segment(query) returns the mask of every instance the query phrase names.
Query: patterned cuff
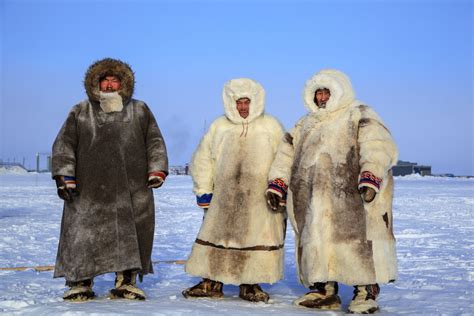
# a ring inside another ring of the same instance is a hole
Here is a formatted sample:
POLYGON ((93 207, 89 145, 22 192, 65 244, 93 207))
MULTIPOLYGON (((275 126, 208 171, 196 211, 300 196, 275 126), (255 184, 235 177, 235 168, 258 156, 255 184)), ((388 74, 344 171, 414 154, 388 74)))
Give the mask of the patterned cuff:
POLYGON ((358 189, 361 189, 363 187, 370 187, 374 189, 377 193, 379 192, 381 184, 382 184, 382 179, 377 177, 370 172, 368 171, 363 171, 360 176, 359 182, 358 189))
POLYGON ((156 178, 160 178, 164 181, 166 179, 167 173, 166 173, 162 171, 158 171, 154 172, 150 172, 148 175, 148 180, 150 180, 156 178))
POLYGON ((76 178, 71 176, 64 176, 64 180, 67 189, 75 189, 76 187, 76 178))
POLYGON ((196 196, 197 203, 200 208, 209 208, 210 203, 212 199, 213 195, 212 193, 208 194, 204 194, 200 196, 196 196))
POLYGON ((278 179, 272 180, 274 181, 269 182, 268 187, 265 193, 270 192, 277 194, 281 198, 280 203, 281 206, 286 205, 288 187, 282 179, 276 178, 278 179))

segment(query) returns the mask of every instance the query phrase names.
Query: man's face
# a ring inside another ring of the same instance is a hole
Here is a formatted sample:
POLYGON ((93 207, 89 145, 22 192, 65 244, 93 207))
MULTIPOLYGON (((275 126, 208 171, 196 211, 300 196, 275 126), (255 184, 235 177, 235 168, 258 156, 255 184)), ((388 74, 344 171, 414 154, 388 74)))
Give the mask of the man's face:
POLYGON ((315 98, 317 106, 320 108, 325 108, 326 106, 326 104, 329 99, 331 95, 329 90, 325 88, 324 89, 320 89, 316 90, 315 94, 315 98))
POLYGON ((100 87, 100 91, 103 92, 115 92, 119 90, 121 86, 121 81, 115 76, 106 76, 105 78, 101 80, 99 85, 100 87))
POLYGON ((236 101, 236 107, 241 117, 245 119, 248 117, 249 113, 250 104, 251 100, 248 98, 241 98, 236 101))

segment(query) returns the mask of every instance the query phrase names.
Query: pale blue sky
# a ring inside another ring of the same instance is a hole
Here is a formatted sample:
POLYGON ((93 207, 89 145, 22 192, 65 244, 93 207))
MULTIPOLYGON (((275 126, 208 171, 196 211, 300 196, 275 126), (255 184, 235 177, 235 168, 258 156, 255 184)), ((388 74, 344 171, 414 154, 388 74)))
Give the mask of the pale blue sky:
POLYGON ((119 58, 129 63, 135 71, 136 87, 135 98, 143 100, 152 108, 165 137, 172 165, 188 162, 206 126, 223 112, 221 93, 223 84, 232 78, 247 77, 257 80, 264 86, 267 94, 266 111, 279 119, 286 128, 291 128, 299 117, 306 113, 301 96, 305 81, 321 68, 338 68, 350 76, 358 98, 375 109, 388 125, 398 145, 401 159, 431 165, 434 173, 454 173, 460 175, 473 175, 473 2, 468 0, 358 1, 270 1, 264 0, 242 1, 119 1, 24 1, 0 0, 1 48, 0 159, 21 162, 25 156, 27 167, 34 167, 35 152, 50 152, 52 143, 70 108, 85 97, 82 81, 86 69, 93 61, 106 57, 119 58))

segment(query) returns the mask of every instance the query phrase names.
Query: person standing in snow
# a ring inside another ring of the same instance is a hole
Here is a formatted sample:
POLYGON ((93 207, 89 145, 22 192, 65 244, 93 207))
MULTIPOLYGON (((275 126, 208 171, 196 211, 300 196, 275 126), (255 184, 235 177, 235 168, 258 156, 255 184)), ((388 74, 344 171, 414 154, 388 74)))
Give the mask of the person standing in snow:
POLYGON ((92 64, 86 72, 84 84, 88 99, 73 107, 54 142, 52 158, 52 176, 56 181, 59 197, 65 201, 54 277, 64 277, 69 288, 62 297, 66 300, 87 300, 95 296, 92 289, 94 276, 110 272, 116 272, 115 288, 111 290, 111 296, 132 299, 145 299, 145 293, 136 286, 136 277, 153 272, 151 256, 154 233, 154 199, 152 189, 162 186, 168 172, 168 162, 165 144, 152 112, 144 102, 132 98, 135 81, 133 72, 129 65, 117 59, 106 58, 92 64))
POLYGON ((186 273, 203 278, 202 282, 183 291, 183 296, 187 298, 207 297, 212 298, 219 298, 223 296, 223 283, 240 286, 239 298, 254 302, 268 302, 269 296, 257 283, 274 283, 282 278, 283 270, 284 242, 286 226, 286 213, 283 205, 274 211, 267 206, 265 195, 267 184, 266 177, 283 133, 283 128, 277 120, 264 112, 264 90, 260 84, 250 79, 233 79, 226 83, 223 90, 223 99, 225 115, 215 120, 201 141, 193 156, 190 170, 194 184, 193 190, 197 197, 197 204, 205 210, 205 217, 185 267, 186 273))
MULTIPOLYGON (((269 174, 269 180, 273 183, 284 183, 280 190, 284 194, 289 185, 289 216, 295 231, 297 265, 300 283, 310 288, 310 292, 295 301, 296 305, 319 309, 340 309, 341 303, 338 293, 338 282, 355 286, 354 295, 349 307, 350 313, 372 313, 379 309, 376 299, 379 293, 379 283, 393 282, 397 275, 395 240, 392 227, 392 210, 393 180, 391 168, 397 161, 397 149, 390 133, 380 118, 371 108, 356 100, 350 81, 346 75, 336 70, 322 70, 307 81, 304 91, 304 101, 309 113, 297 122, 294 128, 284 136, 269 174)), ((283 195, 270 186, 267 192, 268 203, 277 208, 283 195)))

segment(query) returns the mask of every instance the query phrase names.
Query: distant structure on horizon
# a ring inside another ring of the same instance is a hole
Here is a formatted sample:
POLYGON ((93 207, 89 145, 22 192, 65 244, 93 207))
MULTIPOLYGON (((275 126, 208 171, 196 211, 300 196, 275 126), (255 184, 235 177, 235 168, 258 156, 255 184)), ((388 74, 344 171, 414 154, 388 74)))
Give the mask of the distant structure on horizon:
POLYGON ((422 176, 427 176, 431 175, 431 166, 427 165, 419 165, 416 163, 407 161, 399 160, 398 159, 397 165, 396 165, 392 167, 393 175, 394 176, 401 176, 413 174, 419 174, 422 176))
POLYGON ((52 157, 51 153, 36 153, 36 172, 51 172, 52 168, 52 157), (40 158, 41 156, 45 156, 46 158, 46 169, 41 169, 40 166, 40 158))
MULTIPOLYGON (((431 169, 432 167, 428 165, 419 165, 415 162, 411 162, 407 161, 399 160, 396 165, 392 167, 393 176, 403 176, 413 174, 419 174, 422 176, 431 176, 432 174, 431 169)), ((51 172, 51 155, 43 153, 37 153, 36 156, 36 169, 30 170, 26 168, 23 164, 14 162, 7 162, 0 160, 0 168, 6 169, 6 170, 14 168, 24 169, 24 170, 29 172, 33 171, 40 172, 51 172), (45 169, 40 169, 40 156, 45 155, 47 160, 45 169)), ((186 165, 174 166, 169 166, 169 173, 173 175, 189 175, 189 166, 187 163, 186 165)), ((449 176, 453 177, 453 174, 445 174, 441 175, 436 176, 449 176)))
POLYGON ((0 157, 0 168, 7 169, 18 168, 23 169, 29 172, 39 172, 37 173, 51 172, 52 168, 52 160, 51 153, 36 153, 36 168, 34 169, 30 169, 25 166, 25 158, 23 158, 23 163, 18 163, 13 160, 13 162, 7 161, 8 162, 3 161, 0 157), (46 157, 46 161, 45 163, 43 162, 44 167, 41 167, 41 158, 42 156, 46 157))
POLYGON ((169 173, 173 175, 188 175, 189 173, 189 165, 187 164, 184 166, 170 166, 169 169, 169 173))

